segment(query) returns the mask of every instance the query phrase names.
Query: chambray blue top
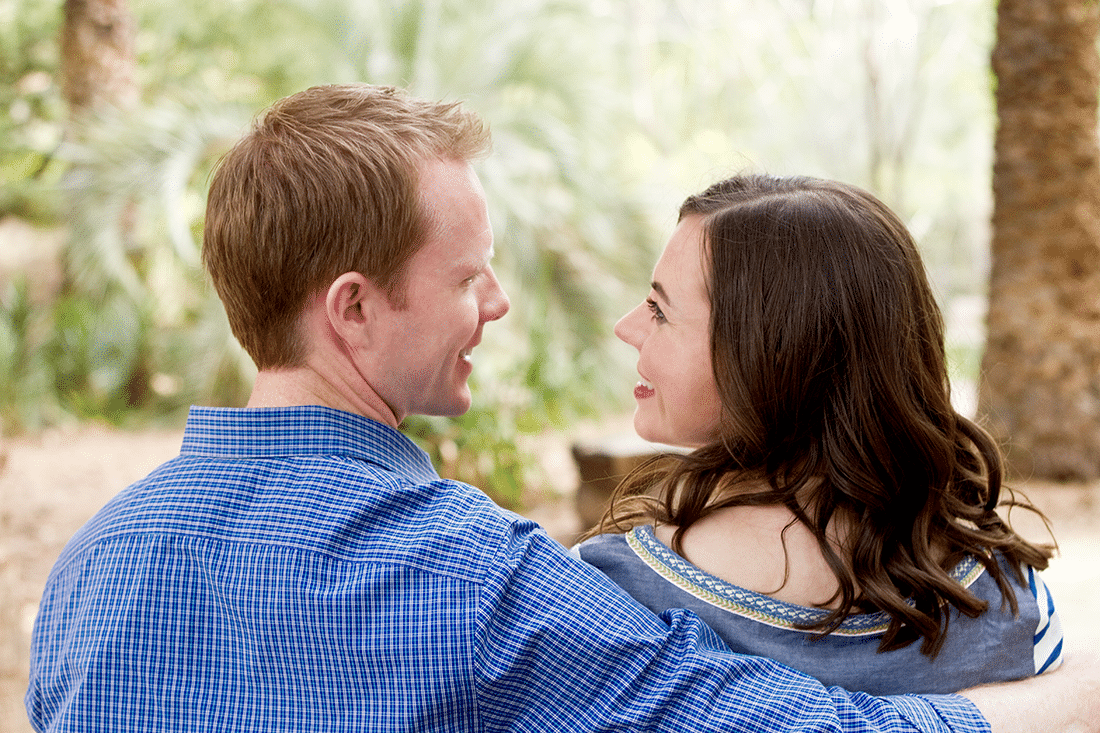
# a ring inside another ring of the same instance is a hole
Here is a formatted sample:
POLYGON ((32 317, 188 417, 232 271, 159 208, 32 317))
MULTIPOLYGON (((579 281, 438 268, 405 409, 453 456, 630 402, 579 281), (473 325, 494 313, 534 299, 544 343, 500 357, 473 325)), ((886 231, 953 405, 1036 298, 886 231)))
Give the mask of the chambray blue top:
POLYGON ((829 684, 879 695, 907 693, 944 693, 988 683, 1018 679, 1054 669, 1062 662, 1062 629, 1054 604, 1039 574, 1031 566, 1022 568, 1027 585, 1020 585, 1002 557, 1000 562, 1015 591, 1018 614, 1003 602, 998 584, 978 561, 969 557, 954 568, 952 576, 977 597, 988 602, 990 610, 973 619, 952 608, 944 646, 934 659, 920 653, 919 642, 884 654, 877 650, 890 619, 884 612, 849 616, 835 631, 823 638, 800 626, 822 620, 828 612, 781 601, 734 585, 699 569, 657 540, 652 526, 639 526, 624 534, 606 534, 591 538, 574 549, 581 558, 602 570, 648 608, 658 613, 668 608, 688 608, 698 614, 734 651, 771 657, 829 684))
POLYGON ((637 604, 601 573, 572 557, 531 522, 499 508, 477 489, 437 477, 425 454, 399 432, 364 418, 321 407, 246 410, 191 408, 181 454, 115 497, 69 542, 48 579, 33 634, 27 710, 39 731, 585 731, 589 730, 888 731, 989 731, 973 704, 958 696, 876 698, 828 687, 770 660, 734 655, 689 611, 671 611, 658 617, 637 604))

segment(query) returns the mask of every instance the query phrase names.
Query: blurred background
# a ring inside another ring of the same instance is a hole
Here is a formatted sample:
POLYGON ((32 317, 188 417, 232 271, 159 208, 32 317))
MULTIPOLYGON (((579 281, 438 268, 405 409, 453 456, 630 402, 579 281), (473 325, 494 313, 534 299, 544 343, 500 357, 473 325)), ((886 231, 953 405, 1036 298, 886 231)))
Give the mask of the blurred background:
POLYGON ((965 393, 976 376, 988 262, 993 114, 989 60, 995 18, 990 0, 791 0, 715 2, 704 0, 235 0, 204 2, 0 0, 0 393, 0 417, 6 436, 89 419, 127 427, 180 423, 189 404, 242 405, 254 367, 231 338, 219 303, 197 265, 205 191, 210 168, 259 110, 278 98, 318 83, 362 81, 400 85, 423 97, 465 100, 492 125, 496 153, 479 167, 497 236, 498 271, 514 301, 510 316, 487 331, 474 374, 475 408, 460 420, 411 419, 407 426, 446 472, 478 484, 510 507, 546 479, 522 437, 631 407, 634 353, 610 333, 616 319, 647 294, 649 276, 683 198, 723 176, 744 170, 827 176, 870 188, 902 215, 920 241, 942 304, 952 317, 952 357, 965 393))
POLYGON ((917 238, 946 319, 956 407, 1019 439, 1013 458, 1023 480, 1043 482, 1036 502, 1060 518, 1064 551, 1085 561, 1063 574, 1062 599, 1078 592, 1080 629, 1099 611, 1096 531, 1100 438, 1100 159, 1096 139, 1098 11, 1089 0, 207 0, 0 0, 0 636, 0 730, 25 731, 26 640, 46 572, 70 533, 115 492, 176 452, 187 405, 243 405, 254 374, 197 262, 209 170, 260 110, 280 97, 320 83, 364 81, 402 86, 419 96, 468 102, 492 127, 496 153, 478 165, 496 235, 495 270, 513 299, 510 315, 486 330, 473 375, 474 408, 458 419, 410 418, 404 429, 430 452, 441 473, 481 486, 500 503, 542 520, 564 542, 577 528, 571 495, 579 479, 567 448, 582 440, 615 451, 602 436, 630 429, 635 352, 612 336, 613 322, 646 295, 651 271, 684 197, 738 171, 818 175, 864 186, 896 210, 917 238), (1017 301, 997 299, 999 270, 1016 279, 1017 301), (1006 218, 1050 211, 1024 228, 1005 227, 1006 218), (1044 304, 1019 304, 1029 294, 1042 295, 1044 304))

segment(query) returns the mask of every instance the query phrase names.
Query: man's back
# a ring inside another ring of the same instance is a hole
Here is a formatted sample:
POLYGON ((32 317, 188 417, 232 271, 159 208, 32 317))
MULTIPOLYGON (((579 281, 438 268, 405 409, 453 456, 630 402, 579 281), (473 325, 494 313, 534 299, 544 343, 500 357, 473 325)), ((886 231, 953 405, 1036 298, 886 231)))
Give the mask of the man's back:
POLYGON ((363 419, 355 426, 378 432, 379 442, 334 431, 325 411, 298 410, 297 426, 259 422, 234 445, 215 427, 219 413, 211 412, 211 431, 189 430, 182 454, 115 498, 71 542, 51 575, 35 635, 30 709, 45 722, 59 713, 123 728, 171 727, 264 728, 273 710, 292 727, 315 730, 360 724, 366 727, 467 728, 475 706, 471 675, 475 606, 488 552, 476 542, 505 533, 506 524, 485 498, 459 484, 439 481, 424 457, 399 441, 385 441, 389 429, 363 419), (449 664, 430 663, 444 655, 449 664))

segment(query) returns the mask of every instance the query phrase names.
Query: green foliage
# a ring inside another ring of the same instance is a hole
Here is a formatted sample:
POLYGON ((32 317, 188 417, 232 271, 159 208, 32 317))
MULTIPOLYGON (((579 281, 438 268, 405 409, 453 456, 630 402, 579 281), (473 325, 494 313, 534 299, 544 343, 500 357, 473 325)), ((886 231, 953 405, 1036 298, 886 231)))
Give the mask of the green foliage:
POLYGON ((278 98, 315 84, 350 79, 337 77, 330 61, 340 53, 337 49, 338 40, 314 4, 292 0, 231 0, 215 3, 198 0, 178 0, 172 3, 130 0, 140 30, 137 39, 140 85, 147 100, 173 99, 204 107, 241 106, 253 112, 278 98))
POLYGON ((126 115, 105 115, 87 129, 83 143, 66 148, 72 162, 65 182, 71 207, 69 256, 70 294, 81 317, 69 316, 71 324, 86 323, 77 332, 91 334, 95 345, 88 361, 74 365, 91 397, 77 407, 117 421, 127 408, 144 407, 154 413, 169 412, 190 401, 236 404, 251 369, 238 346, 234 345, 221 306, 208 286, 199 263, 199 235, 207 175, 219 155, 232 143, 248 118, 246 112, 235 108, 201 109, 166 103, 126 115))
POLYGON ((0 0, 0 95, 0 142, 0 217, 10 213, 38 223, 54 221, 59 216, 60 201, 55 188, 60 167, 51 164, 53 154, 60 142, 64 111, 54 77, 58 62, 56 38, 60 21, 60 4, 11 0, 0 0))
POLYGON ((146 320, 135 309, 135 301, 116 293, 93 312, 81 298, 64 298, 56 304, 53 312, 55 335, 49 345, 49 361, 54 367, 55 390, 69 409, 79 418, 106 418, 117 422, 132 402, 139 407, 140 401, 131 397, 142 388, 134 382, 140 378, 140 365, 146 352, 145 343, 146 320))
POLYGON ((45 344, 48 339, 52 324, 50 318, 33 307, 26 277, 20 277, 6 285, 0 293, 0 373, 5 376, 0 382, 0 420, 4 425, 21 429, 36 429, 55 419, 60 411, 52 384, 53 366, 47 357, 45 344))

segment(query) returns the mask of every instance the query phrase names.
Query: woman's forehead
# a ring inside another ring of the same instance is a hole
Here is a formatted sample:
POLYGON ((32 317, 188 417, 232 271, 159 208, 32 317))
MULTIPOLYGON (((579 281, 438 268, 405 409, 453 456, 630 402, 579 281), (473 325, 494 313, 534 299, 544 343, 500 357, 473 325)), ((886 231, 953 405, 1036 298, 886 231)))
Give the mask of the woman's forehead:
POLYGON ((705 275, 703 239, 703 217, 690 216, 683 219, 671 236, 654 270, 653 289, 667 304, 687 307, 691 304, 701 302, 709 308, 705 275))

